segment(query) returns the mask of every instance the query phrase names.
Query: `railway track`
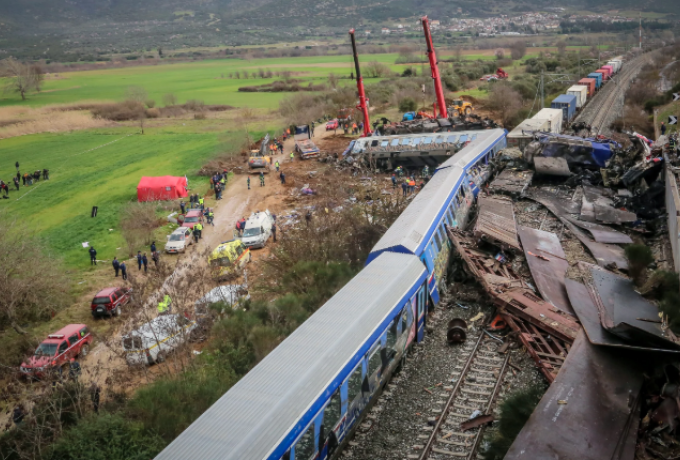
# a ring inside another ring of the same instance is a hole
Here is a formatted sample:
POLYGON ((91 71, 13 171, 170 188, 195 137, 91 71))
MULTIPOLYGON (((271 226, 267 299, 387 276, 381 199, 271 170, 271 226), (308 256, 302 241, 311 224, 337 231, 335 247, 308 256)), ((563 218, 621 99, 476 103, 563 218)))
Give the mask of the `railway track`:
POLYGON ((501 343, 483 332, 478 336, 466 338, 462 351, 470 354, 464 365, 455 367, 450 381, 456 383, 452 386, 443 387, 441 407, 433 409, 436 417, 429 422, 435 425, 423 427, 423 433, 418 438, 424 440, 426 444, 413 446, 412 451, 408 458, 423 460, 430 459, 473 459, 482 436, 484 425, 466 430, 461 427, 461 423, 469 421, 472 415, 492 414, 497 396, 508 364, 509 354, 499 354, 498 349, 501 343))
POLYGON ((635 58, 627 63, 623 70, 619 73, 609 82, 605 86, 600 92, 574 121, 577 122, 585 122, 589 124, 594 134, 601 134, 604 129, 606 129, 611 122, 616 104, 623 97, 625 92, 629 86, 632 79, 636 77, 642 65, 648 62, 651 57, 650 53, 646 53, 635 58))

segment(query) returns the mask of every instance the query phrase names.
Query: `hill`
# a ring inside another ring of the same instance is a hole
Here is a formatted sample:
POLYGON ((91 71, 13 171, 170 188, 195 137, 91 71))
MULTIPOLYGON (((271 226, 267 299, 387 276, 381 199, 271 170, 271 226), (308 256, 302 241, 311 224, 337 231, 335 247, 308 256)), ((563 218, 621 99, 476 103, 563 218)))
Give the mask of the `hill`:
MULTIPOLYGON (((295 41, 345 33, 347 28, 376 25, 413 19, 426 14, 441 20, 464 17, 486 17, 491 15, 541 11, 566 6, 558 0, 488 0, 484 2, 469 0, 326 0, 321 2, 308 0, 252 0, 245 2, 229 0, 18 0, 11 2, 0 2, 0 55, 63 60, 66 52, 90 53, 93 60, 100 54, 151 51, 160 46, 173 49, 198 46, 253 45, 295 41)), ((633 0, 575 0, 569 4, 570 11, 640 10, 645 12, 674 13, 672 0, 638 2, 633 0)))

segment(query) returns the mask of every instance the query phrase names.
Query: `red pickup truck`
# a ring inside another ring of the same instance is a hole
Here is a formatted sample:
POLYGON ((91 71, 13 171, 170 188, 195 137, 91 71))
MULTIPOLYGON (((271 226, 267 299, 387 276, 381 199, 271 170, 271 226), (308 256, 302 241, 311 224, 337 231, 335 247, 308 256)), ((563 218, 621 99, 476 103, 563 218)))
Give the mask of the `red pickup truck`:
POLYGON ((20 369, 21 374, 27 377, 41 378, 60 369, 68 375, 68 367, 70 359, 78 356, 85 357, 89 351, 93 338, 86 324, 71 324, 50 335, 41 343, 32 356, 22 363, 20 369))
POLYGON ((130 303, 132 289, 124 288, 111 287, 101 290, 96 294, 91 303, 91 312, 94 317, 107 316, 120 316, 122 307, 130 303))

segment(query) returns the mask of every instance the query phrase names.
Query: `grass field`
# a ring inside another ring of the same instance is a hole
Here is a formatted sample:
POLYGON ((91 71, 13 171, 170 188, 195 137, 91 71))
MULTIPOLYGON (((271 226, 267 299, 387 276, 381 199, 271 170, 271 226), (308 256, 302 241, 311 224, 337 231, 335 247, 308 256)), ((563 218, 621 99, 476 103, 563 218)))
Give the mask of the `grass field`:
POLYGON ((45 168, 50 169, 50 180, 10 193, 10 200, 0 200, 0 219, 12 219, 19 231, 36 232, 46 240, 50 249, 65 259, 69 267, 87 267, 87 250, 82 247, 82 242, 88 242, 97 249, 99 258, 110 260, 114 255, 127 256, 119 227, 120 211, 127 201, 136 200, 136 186, 141 176, 188 175, 189 187, 207 189, 207 179, 194 176, 204 161, 217 154, 221 143, 235 141, 236 132, 218 137, 215 133, 198 134, 200 127, 180 127, 180 130, 172 127, 146 129, 146 134, 140 135, 137 128, 121 128, 81 131, 68 134, 47 134, 17 137, 0 141, 0 178, 8 182, 15 173, 14 163, 19 160, 22 173, 45 168), (90 218, 91 206, 99 206, 98 217, 90 218))

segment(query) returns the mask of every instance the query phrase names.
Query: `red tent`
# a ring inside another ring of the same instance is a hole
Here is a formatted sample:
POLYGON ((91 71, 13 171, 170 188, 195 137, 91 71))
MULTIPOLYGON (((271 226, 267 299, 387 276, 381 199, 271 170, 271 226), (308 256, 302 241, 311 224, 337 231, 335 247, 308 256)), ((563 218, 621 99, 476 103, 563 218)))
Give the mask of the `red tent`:
POLYGON ((159 177, 142 177, 137 188, 138 202, 148 201, 169 200, 188 196, 187 187, 187 181, 186 177, 165 176, 159 177))

